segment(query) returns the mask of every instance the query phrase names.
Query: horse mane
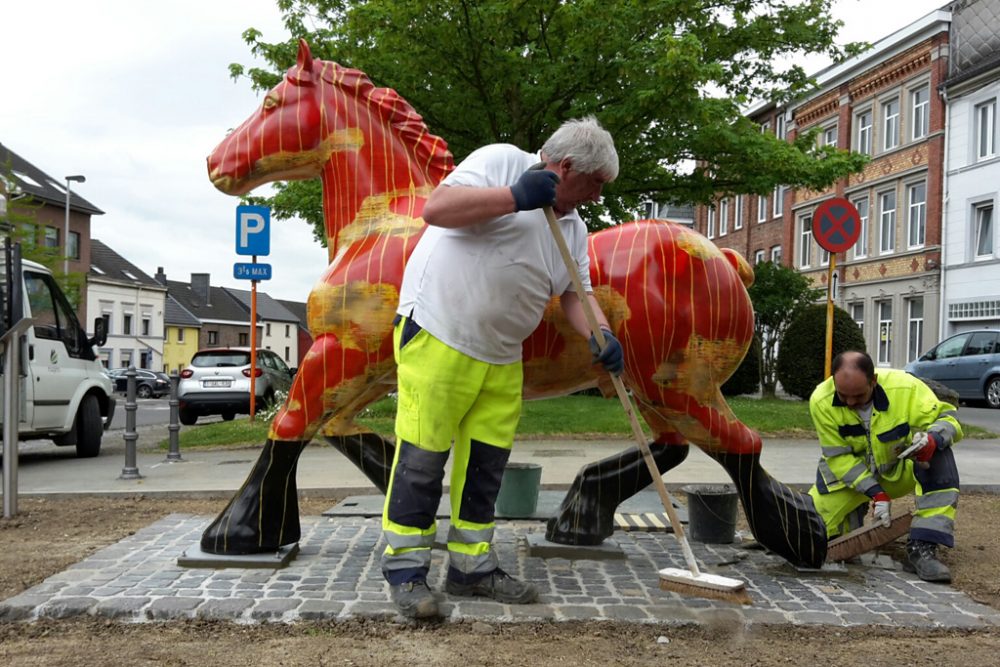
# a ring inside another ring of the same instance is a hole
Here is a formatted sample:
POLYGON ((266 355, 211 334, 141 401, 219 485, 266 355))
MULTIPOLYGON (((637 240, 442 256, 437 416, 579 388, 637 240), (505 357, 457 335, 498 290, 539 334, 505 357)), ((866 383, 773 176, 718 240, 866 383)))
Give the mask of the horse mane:
POLYGON ((421 115, 403 98, 394 89, 376 86, 363 71, 330 62, 331 68, 323 67, 323 78, 328 82, 348 91, 359 100, 367 102, 368 106, 380 114, 405 145, 411 147, 415 163, 420 169, 431 186, 437 185, 454 167, 453 157, 444 139, 430 133, 421 115))

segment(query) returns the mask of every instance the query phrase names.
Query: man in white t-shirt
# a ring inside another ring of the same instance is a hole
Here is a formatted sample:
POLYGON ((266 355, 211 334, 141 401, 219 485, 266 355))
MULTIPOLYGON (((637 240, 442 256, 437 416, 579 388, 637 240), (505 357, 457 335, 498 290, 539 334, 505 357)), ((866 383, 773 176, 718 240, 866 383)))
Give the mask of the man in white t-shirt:
POLYGON ((594 362, 619 375, 624 363, 622 350, 591 292, 586 227, 575 208, 599 200, 603 186, 618 175, 618 159, 611 136, 592 118, 565 122, 534 155, 507 144, 489 145, 474 152, 432 192, 422 213, 428 226, 406 265, 393 337, 398 372, 397 447, 383 515, 383 528, 387 543, 381 564, 394 601, 403 615, 420 618, 438 615, 437 602, 426 581, 436 529, 435 516, 442 491, 445 463, 454 448, 446 592, 461 596, 485 596, 505 603, 526 604, 538 598, 535 586, 504 573, 491 546, 494 528, 494 505, 521 411, 522 343, 538 325, 551 298, 557 296, 573 328, 590 341, 594 362), (542 208, 552 206, 609 345, 599 352, 542 208))

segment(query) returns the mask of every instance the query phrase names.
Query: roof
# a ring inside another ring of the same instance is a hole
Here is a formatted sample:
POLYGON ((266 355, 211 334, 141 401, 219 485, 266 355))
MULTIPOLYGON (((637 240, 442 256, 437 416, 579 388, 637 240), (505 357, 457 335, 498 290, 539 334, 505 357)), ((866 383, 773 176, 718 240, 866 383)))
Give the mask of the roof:
POLYGON ((221 287, 209 287, 210 303, 205 303, 201 296, 194 291, 189 283, 166 280, 169 295, 190 314, 203 322, 207 320, 226 321, 248 323, 249 319, 248 314, 243 305, 221 287))
POLYGON ((131 286, 138 284, 143 286, 163 289, 164 286, 138 268, 98 239, 91 239, 91 264, 88 271, 88 279, 101 280, 131 286))
MULTIPOLYGON (((30 195, 37 201, 65 207, 66 201, 66 187, 64 183, 48 175, 4 145, 0 143, 0 176, 14 180, 14 188, 30 195)), ((71 210, 102 216, 104 212, 71 189, 70 206, 71 210)))
POLYGON ((168 292, 165 303, 164 316, 165 324, 178 326, 200 328, 202 323, 199 319, 192 314, 185 308, 168 292))
POLYGON ((303 302, 284 300, 279 299, 278 302, 292 313, 295 314, 299 321, 300 326, 308 330, 307 303, 303 302))
MULTIPOLYGON (((262 320, 282 322, 299 323, 300 319, 297 315, 286 308, 278 301, 274 299, 264 292, 258 291, 257 296, 256 312, 259 319, 262 320)), ((251 291, 232 288, 221 288, 238 300, 249 314, 251 304, 251 291)))

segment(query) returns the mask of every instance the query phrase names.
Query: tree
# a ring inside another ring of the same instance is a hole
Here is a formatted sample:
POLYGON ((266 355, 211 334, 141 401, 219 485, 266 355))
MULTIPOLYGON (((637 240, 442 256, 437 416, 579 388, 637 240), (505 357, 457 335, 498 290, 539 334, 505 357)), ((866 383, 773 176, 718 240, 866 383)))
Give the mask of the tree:
MULTIPOLYGON (((606 188, 603 204, 613 221, 629 220, 641 201, 708 202, 717 196, 738 193, 769 194, 777 185, 818 190, 865 165, 865 156, 816 145, 814 133, 804 133, 791 144, 763 132, 742 113, 753 101, 781 101, 804 93, 813 85, 800 65, 778 66, 804 53, 822 53, 837 60, 857 52, 862 45, 837 46, 834 41, 841 24, 829 15, 831 0, 803 0, 794 4, 781 0, 596 0, 511 2, 507 0, 277 0, 292 40, 268 44, 253 27, 244 32, 244 39, 273 69, 230 66, 232 77, 248 76, 257 89, 270 89, 295 61, 297 37, 308 40, 314 55, 365 71, 377 85, 394 88, 423 115, 431 131, 447 140, 457 161, 485 143, 508 142, 533 151, 566 119, 594 114, 614 136, 622 162, 619 178, 606 188)), ((315 225, 318 239, 324 238, 316 183, 278 183, 274 197, 251 199, 272 207, 277 218, 297 216, 315 225)), ((606 225, 596 208, 581 211, 593 229, 606 225)))
MULTIPOLYGON (((827 305, 823 304, 813 304, 802 310, 789 326, 782 338, 776 369, 778 378, 786 392, 805 400, 809 398, 816 386, 824 380, 825 362, 827 305)), ((861 330, 845 310, 834 306, 831 358, 842 352, 850 350, 866 351, 866 343, 861 330)))
POLYGON ((804 309, 815 301, 819 292, 812 287, 809 279, 790 268, 768 261, 755 265, 755 280, 749 291, 755 314, 755 332, 753 344, 759 346, 760 372, 760 384, 763 397, 774 397, 777 380, 776 373, 779 343, 784 337, 788 326, 804 309))

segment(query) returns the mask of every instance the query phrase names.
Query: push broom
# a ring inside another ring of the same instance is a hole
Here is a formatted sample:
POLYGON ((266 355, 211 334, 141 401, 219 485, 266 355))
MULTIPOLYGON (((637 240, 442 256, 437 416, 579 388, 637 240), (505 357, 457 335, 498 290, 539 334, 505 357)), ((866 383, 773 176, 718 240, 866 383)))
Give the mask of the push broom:
MULTIPOLYGON (((660 474, 621 378, 611 374, 611 378, 624 410, 629 419, 635 440, 644 459, 675 535, 681 547, 688 569, 668 568, 659 570, 660 589, 690 596, 716 599, 746 604, 751 603, 743 581, 712 574, 701 573, 660 474)), ((606 348, 607 342, 579 277, 577 263, 571 255, 552 208, 547 205, 544 209, 546 218, 582 306, 589 326, 602 352, 606 348)), ((542 163, 533 168, 544 167, 542 163)))

